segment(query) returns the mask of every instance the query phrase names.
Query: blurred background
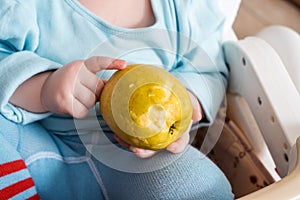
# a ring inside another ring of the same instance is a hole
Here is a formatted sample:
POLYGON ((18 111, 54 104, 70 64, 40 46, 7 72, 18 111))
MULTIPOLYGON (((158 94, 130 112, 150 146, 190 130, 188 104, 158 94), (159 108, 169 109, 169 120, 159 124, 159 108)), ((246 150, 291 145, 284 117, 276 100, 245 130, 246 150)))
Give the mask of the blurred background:
POLYGON ((240 9, 236 20, 233 27, 239 39, 249 36, 253 35, 259 31, 263 28, 267 26, 275 24, 278 25, 284 25, 291 28, 300 33, 300 0, 242 0, 240 9))

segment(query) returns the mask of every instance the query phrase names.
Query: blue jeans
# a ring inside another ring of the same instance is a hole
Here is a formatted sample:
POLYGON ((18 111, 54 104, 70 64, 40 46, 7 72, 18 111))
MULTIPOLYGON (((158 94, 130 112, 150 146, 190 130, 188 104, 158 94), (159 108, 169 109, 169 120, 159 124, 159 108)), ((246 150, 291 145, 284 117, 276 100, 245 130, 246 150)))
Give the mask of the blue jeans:
MULTIPOLYGON (((26 125, 20 125, 9 121, 0 114, 0 138, 1 144, 0 161, 10 156, 14 157, 18 157, 24 160, 28 168, 29 173, 35 182, 37 192, 42 199, 96 199, 137 200, 141 199, 145 200, 164 199, 194 199, 198 200, 203 199, 218 199, 225 200, 234 198, 231 189, 230 185, 223 173, 207 158, 194 148, 190 144, 182 154, 172 154, 165 151, 161 151, 152 158, 148 159, 140 159, 125 150, 116 150, 117 146, 113 143, 109 144, 104 144, 96 141, 102 141, 98 133, 92 132, 83 136, 63 134, 57 134, 48 130, 41 124, 37 122, 26 125), (82 137, 87 138, 91 143, 82 142, 82 137), (115 154, 107 151, 106 150, 112 149, 115 154), (101 156, 96 155, 99 150, 101 156), (108 158, 109 162, 104 160, 108 158)), ((107 127, 103 129, 109 136, 109 130, 107 127)), ((0 184, 2 180, 0 176, 0 184)))

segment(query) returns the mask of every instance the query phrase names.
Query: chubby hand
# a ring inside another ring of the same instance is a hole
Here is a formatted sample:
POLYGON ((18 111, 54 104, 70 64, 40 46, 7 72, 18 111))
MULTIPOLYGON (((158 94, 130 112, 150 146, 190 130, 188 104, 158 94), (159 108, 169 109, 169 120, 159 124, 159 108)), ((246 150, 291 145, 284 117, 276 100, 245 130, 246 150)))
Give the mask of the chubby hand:
MULTIPOLYGON (((187 130, 183 133, 181 137, 174 142, 167 146, 166 150, 172 153, 182 153, 188 144, 190 139, 190 131, 192 124, 199 122, 203 117, 203 113, 201 105, 198 100, 192 93, 188 91, 188 92, 190 96, 193 107, 193 110, 192 119, 187 130)), ((121 145, 128 148, 137 156, 141 158, 148 158, 156 154, 157 151, 144 149, 132 146, 127 143, 115 134, 114 137, 121 145)))
POLYGON ((76 118, 81 118, 87 115, 88 109, 92 107, 99 98, 100 93, 104 85, 104 80, 100 79, 96 74, 98 72, 105 69, 113 69, 120 70, 126 68, 126 62, 122 60, 105 57, 96 56, 85 60, 78 60, 70 63, 52 73, 46 80, 43 85, 41 93, 41 103, 45 110, 59 114, 69 114, 76 118))

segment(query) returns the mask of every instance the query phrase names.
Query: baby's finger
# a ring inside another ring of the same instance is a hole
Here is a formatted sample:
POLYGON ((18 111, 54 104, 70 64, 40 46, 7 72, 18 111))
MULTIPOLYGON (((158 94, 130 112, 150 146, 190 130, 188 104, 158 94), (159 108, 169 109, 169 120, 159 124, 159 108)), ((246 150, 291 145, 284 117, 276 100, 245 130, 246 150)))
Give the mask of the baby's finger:
POLYGON ((114 135, 114 139, 116 139, 118 143, 122 146, 129 148, 130 145, 124 141, 119 137, 115 134, 114 135))
POLYGON ((75 118, 82 118, 86 116, 88 112, 88 108, 84 105, 76 98, 74 97, 72 105, 71 106, 69 111, 68 109, 68 113, 74 117, 75 118))
POLYGON ((89 70, 94 73, 96 73, 99 71, 106 69, 115 69, 120 70, 125 68, 126 66, 126 61, 120 59, 116 59, 107 57, 99 56, 95 56, 87 59, 84 63, 88 70, 89 70))
POLYGON ((143 149, 131 146, 128 148, 137 156, 141 158, 149 158, 153 156, 158 152, 156 151, 143 149))
POLYGON ((174 153, 180 153, 184 151, 184 150, 188 144, 190 139, 190 133, 189 135, 190 128, 192 124, 192 121, 191 121, 189 126, 186 132, 184 133, 183 134, 179 139, 169 145, 167 148, 168 151, 174 153))
POLYGON ((200 103, 198 99, 194 96, 194 94, 189 91, 188 92, 188 93, 190 97, 193 108, 193 112, 192 117, 194 123, 198 122, 199 121, 203 118, 202 108, 200 103))
POLYGON ((148 150, 143 149, 131 146, 120 138, 120 137, 115 134, 114 133, 114 138, 116 139, 119 144, 130 149, 135 155, 141 158, 148 158, 152 156, 156 153, 156 151, 148 150))
POLYGON ((96 75, 87 69, 86 67, 82 67, 80 73, 79 77, 80 81, 80 85, 81 84, 91 91, 93 93, 96 95, 97 99, 99 99, 100 93, 104 85, 104 83, 102 79, 101 79, 96 75))
POLYGON ((98 100, 98 96, 88 88, 81 83, 79 82, 77 82, 73 92, 74 97, 83 105, 88 109, 95 105, 96 101, 98 100))

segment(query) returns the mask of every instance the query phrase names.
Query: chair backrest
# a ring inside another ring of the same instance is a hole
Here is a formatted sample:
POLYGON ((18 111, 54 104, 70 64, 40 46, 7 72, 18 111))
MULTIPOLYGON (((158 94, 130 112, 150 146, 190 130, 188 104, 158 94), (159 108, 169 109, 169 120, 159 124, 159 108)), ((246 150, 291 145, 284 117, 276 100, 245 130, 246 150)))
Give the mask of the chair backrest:
POLYGON ((300 61, 299 57, 300 47, 300 34, 295 31, 287 27, 282 26, 278 25, 273 25, 262 30, 255 35, 260 38, 261 38, 271 45, 272 47, 280 57, 288 72, 298 91, 300 94, 300 61))

